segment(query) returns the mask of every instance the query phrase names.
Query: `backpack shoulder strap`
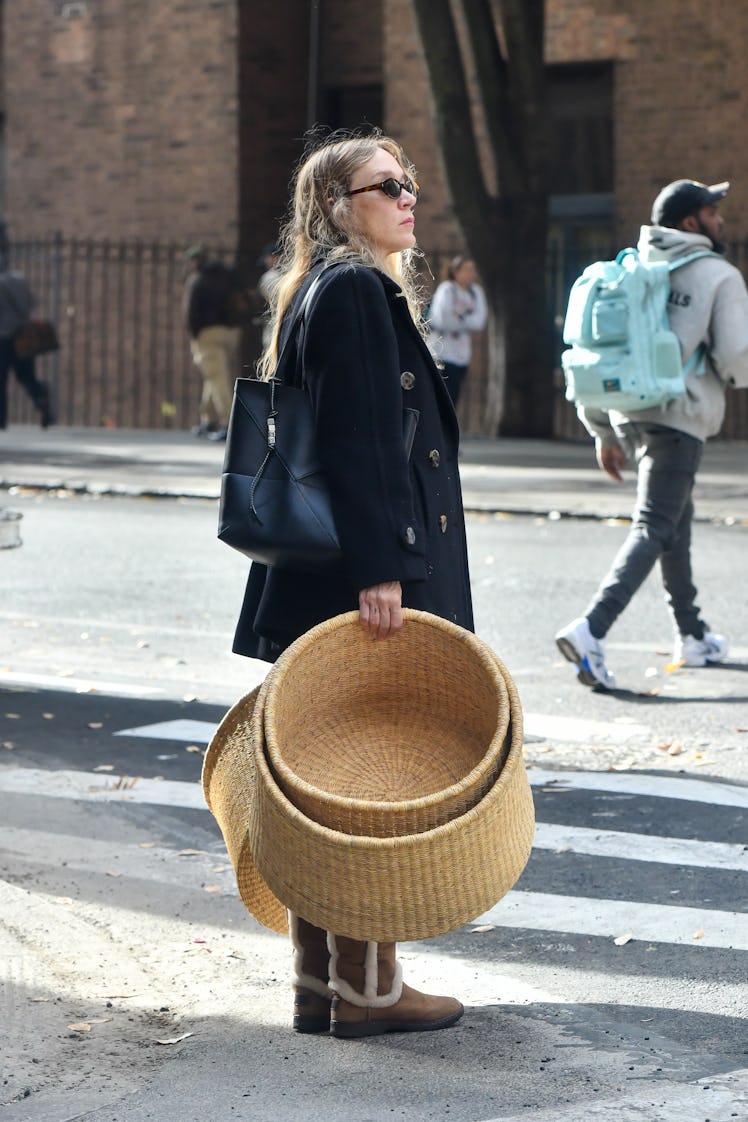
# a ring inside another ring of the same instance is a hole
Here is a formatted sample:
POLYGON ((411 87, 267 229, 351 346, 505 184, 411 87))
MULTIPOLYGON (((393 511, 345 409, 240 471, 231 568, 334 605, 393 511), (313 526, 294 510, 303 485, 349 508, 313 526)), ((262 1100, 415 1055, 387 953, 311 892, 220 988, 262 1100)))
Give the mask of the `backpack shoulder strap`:
POLYGON ((692 253, 684 257, 668 262, 668 271, 672 272, 677 269, 698 259, 706 257, 721 257, 721 255, 713 251, 707 250, 700 250, 692 253))

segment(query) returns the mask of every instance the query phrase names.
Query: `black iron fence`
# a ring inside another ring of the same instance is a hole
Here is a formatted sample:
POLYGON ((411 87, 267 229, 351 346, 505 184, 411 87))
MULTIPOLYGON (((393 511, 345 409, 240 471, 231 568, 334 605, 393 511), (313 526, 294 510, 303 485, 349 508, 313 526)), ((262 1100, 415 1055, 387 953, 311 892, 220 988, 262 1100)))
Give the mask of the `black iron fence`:
MULTIPOLYGON (((196 422, 201 386, 200 377, 192 361, 182 314, 182 292, 188 269, 183 245, 153 242, 118 242, 66 239, 58 235, 51 238, 15 241, 8 247, 10 267, 23 273, 30 283, 35 302, 34 314, 56 321, 60 342, 60 352, 37 359, 39 375, 51 385, 59 423, 70 425, 139 428, 186 428, 196 422)), ((8 411, 11 421, 34 421, 33 407, 11 378, 8 411)), ((234 260, 234 254, 224 247, 206 247, 211 259, 234 260)))
MULTIPOLYGON (((8 248, 10 267, 26 275, 35 298, 35 314, 53 319, 59 328, 60 351, 37 360, 39 376, 47 380, 52 388, 59 424, 135 428, 188 428, 197 421, 201 381, 192 359, 182 317, 182 292, 187 270, 183 244, 66 239, 58 235, 49 238, 13 241, 8 248)), ((611 246, 601 246, 598 252, 583 256, 549 250, 546 281, 557 355, 562 351, 561 331, 568 292, 574 279, 591 260, 613 256, 611 246)), ((488 393, 486 333, 474 342, 472 369, 459 403, 463 433, 485 435, 488 393)), ((560 438, 583 439, 585 435, 572 406, 565 399, 560 365, 554 372, 554 433, 560 438)), ((731 394, 723 437, 748 440, 748 393, 731 394)), ((9 421, 34 423, 34 408, 11 376, 9 383, 9 421)), ((259 353, 260 326, 254 322, 246 329, 242 363, 248 371, 259 353)), ((731 245, 729 257, 745 274, 748 263, 748 242, 731 245)), ((225 246, 207 247, 211 257, 236 263, 235 252, 225 246)), ((237 263, 249 286, 257 277, 253 262, 237 263)), ((439 278, 446 254, 429 255, 434 278, 439 278)))

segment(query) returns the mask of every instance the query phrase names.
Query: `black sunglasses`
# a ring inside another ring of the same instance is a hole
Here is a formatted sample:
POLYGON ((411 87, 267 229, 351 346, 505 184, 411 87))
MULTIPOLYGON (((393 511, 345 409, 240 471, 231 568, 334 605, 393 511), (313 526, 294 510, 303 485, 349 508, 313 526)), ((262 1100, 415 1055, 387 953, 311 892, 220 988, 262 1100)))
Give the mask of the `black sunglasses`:
POLYGON ((378 190, 382 190, 390 199, 398 200, 403 190, 417 197, 419 192, 419 187, 417 182, 406 176, 401 182, 390 176, 379 183, 346 192, 346 196, 350 197, 357 194, 378 190))

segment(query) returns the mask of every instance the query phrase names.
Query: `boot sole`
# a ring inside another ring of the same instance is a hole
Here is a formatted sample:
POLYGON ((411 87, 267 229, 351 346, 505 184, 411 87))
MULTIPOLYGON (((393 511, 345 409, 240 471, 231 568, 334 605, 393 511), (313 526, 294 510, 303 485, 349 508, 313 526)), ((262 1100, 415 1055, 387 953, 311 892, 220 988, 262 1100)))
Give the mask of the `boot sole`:
POLYGON ((293 1030, 298 1033, 303 1034, 311 1034, 328 1033, 330 1030, 330 1018, 322 1016, 310 1016, 295 1014, 293 1020, 293 1030))
POLYGON ((347 1039, 354 1039, 386 1034, 396 1032, 411 1032, 432 1031, 450 1027, 458 1021, 465 1013, 462 1006, 458 1011, 446 1017, 433 1021, 414 1021, 384 1020, 361 1022, 341 1022, 332 1020, 330 1026, 330 1034, 336 1038, 347 1039))

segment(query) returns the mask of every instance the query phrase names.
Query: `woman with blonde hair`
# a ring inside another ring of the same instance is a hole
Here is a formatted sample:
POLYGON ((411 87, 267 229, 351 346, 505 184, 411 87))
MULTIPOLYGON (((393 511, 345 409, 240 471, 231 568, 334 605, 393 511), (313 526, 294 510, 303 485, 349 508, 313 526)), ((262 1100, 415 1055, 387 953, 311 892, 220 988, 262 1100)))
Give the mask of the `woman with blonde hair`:
MULTIPOLYGON (((396 141, 377 133, 369 136, 335 134, 304 155, 297 172, 290 216, 284 229, 280 276, 273 293, 272 338, 258 366, 262 377, 271 377, 284 346, 296 379, 311 395, 319 454, 329 489, 342 554, 341 563, 319 572, 284 571, 252 564, 234 643, 236 653, 272 661, 297 637, 324 620, 357 608, 361 625, 375 641, 385 640, 402 628, 402 607, 426 610, 472 630, 473 622, 464 521, 458 469, 458 428, 449 396, 418 327, 420 311, 413 271, 414 214, 418 191, 414 170, 396 141), (404 438, 404 415, 418 417, 410 449, 404 438), (317 282, 300 332, 298 313, 315 278, 317 282)), ((301 1032, 329 1031, 339 1038, 444 1028, 458 1020, 464 1009, 454 998, 425 996, 403 984, 394 944, 359 941, 326 932, 293 915, 290 928, 296 952, 294 1028, 301 1032)))

